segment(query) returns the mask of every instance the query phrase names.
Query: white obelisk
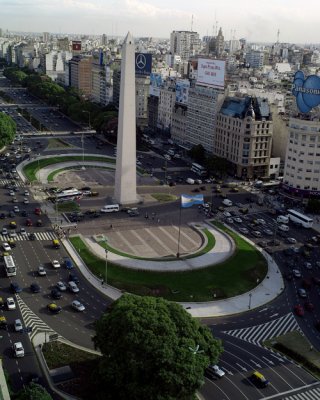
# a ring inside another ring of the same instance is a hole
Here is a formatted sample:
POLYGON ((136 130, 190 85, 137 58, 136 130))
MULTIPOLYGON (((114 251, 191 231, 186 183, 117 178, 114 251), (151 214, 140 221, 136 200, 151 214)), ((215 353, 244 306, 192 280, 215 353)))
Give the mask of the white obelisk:
POLYGON ((136 190, 136 117, 135 94, 135 48, 133 38, 129 31, 123 43, 122 51, 120 91, 119 107, 117 149, 115 184, 115 190, 114 194, 115 200, 121 204, 131 204, 139 202, 136 190))

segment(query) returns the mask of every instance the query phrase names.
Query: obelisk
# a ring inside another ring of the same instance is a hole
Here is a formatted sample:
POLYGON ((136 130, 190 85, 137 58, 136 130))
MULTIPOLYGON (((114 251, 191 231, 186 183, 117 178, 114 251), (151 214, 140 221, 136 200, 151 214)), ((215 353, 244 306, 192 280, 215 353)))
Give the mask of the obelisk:
POLYGON ((136 132, 135 79, 135 48, 133 38, 129 31, 122 45, 121 76, 120 87, 119 110, 118 125, 117 148, 115 183, 115 187, 114 196, 116 201, 121 204, 131 204, 139 202, 136 190, 136 132))

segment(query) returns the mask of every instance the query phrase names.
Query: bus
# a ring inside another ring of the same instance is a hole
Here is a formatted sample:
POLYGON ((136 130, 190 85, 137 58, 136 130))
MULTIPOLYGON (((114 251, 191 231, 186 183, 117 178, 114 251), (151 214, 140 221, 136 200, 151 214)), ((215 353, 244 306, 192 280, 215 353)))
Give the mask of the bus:
POLYGON ((207 173, 206 169, 202 166, 196 163, 192 163, 191 170, 191 171, 196 173, 197 175, 202 176, 206 176, 207 174, 207 173))
POLYGON ((290 220, 290 221, 294 222, 304 227, 305 228, 311 228, 313 225, 313 219, 295 210, 291 209, 290 209, 288 210, 287 211, 288 216, 290 220))
POLYGON ((114 204, 110 205, 106 205, 99 211, 103 213, 116 212, 120 211, 120 207, 119 204, 114 204))
POLYGON ((76 199, 80 199, 82 196, 82 192, 77 189, 73 188, 74 189, 70 189, 64 190, 56 194, 54 200, 55 198, 55 202, 72 201, 76 199))
POLYGON ((7 255, 9 256, 3 256, 4 260, 6 273, 7 277, 16 276, 16 267, 12 257, 12 256, 7 255))

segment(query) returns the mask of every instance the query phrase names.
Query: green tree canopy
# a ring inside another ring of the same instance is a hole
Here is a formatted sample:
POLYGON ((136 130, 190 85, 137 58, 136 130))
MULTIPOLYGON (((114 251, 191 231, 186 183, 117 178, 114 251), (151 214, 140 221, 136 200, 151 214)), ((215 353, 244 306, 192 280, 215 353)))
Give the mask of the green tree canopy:
POLYGON ((203 383, 204 370, 210 363, 216 363, 222 350, 221 342, 214 338, 208 327, 202 325, 178 304, 159 298, 124 295, 114 303, 110 312, 103 315, 96 323, 96 335, 93 339, 96 347, 104 354, 98 366, 98 372, 95 376, 95 383, 100 386, 98 399, 164 400, 188 400, 203 383))
POLYGON ((195 160, 194 161, 198 163, 203 164, 205 157, 205 151, 204 147, 200 144, 193 146, 191 150, 188 153, 191 158, 195 160))
POLYGON ((306 210, 311 213, 320 214, 320 201, 317 199, 309 199, 307 205, 306 210))
POLYGON ((12 142, 14 138, 16 131, 16 125, 13 119, 9 116, 4 113, 0 112, 0 147, 2 147, 12 142))
POLYGON ((38 384, 34 383, 31 383, 19 392, 16 398, 16 400, 52 400, 51 396, 44 387, 38 384))

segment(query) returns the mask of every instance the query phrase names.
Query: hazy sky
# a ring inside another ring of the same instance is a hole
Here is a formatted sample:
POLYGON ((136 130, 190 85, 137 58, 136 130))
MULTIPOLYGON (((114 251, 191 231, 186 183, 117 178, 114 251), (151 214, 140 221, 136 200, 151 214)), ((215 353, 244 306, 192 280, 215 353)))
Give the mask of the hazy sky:
POLYGON ((244 37, 250 41, 276 41, 278 28, 280 31, 280 41, 287 42, 304 43, 309 42, 320 43, 320 0, 310 0, 306 3, 296 0, 224 0, 215 2, 214 0, 63 0, 0 0, 0 28, 19 31, 70 33, 103 34, 124 36, 129 29, 134 36, 169 37, 172 30, 191 30, 191 16, 193 15, 193 30, 199 32, 201 36, 212 33, 215 26, 221 26, 226 40, 234 36, 238 38, 244 37))

